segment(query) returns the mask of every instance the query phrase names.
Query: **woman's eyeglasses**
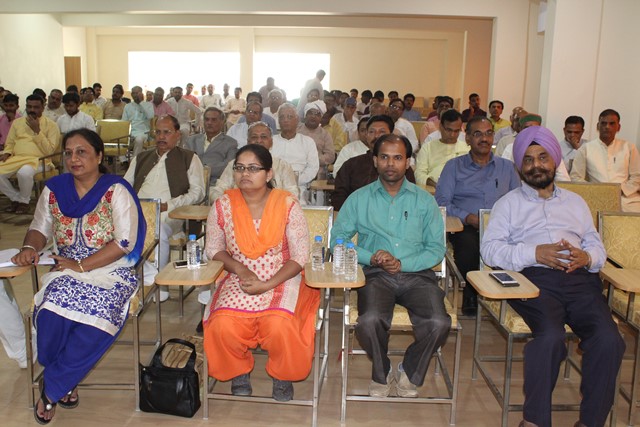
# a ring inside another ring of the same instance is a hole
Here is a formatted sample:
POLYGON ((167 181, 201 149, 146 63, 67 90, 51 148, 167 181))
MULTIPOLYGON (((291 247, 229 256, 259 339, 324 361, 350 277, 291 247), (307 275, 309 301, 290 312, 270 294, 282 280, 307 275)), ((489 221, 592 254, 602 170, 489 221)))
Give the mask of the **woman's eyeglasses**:
POLYGON ((238 165, 233 165, 233 170, 238 173, 243 173, 247 170, 250 174, 254 174, 262 170, 266 170, 266 168, 264 167, 256 166, 252 165, 250 166, 238 165))

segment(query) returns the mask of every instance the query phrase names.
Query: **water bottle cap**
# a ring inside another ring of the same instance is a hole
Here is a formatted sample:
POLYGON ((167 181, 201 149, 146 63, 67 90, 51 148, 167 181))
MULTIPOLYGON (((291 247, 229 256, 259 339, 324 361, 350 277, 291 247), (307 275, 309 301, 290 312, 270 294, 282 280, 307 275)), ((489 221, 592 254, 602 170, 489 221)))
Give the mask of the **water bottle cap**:
POLYGON ((190 234, 189 236, 189 240, 191 241, 195 241, 196 239, 196 235, 194 234, 190 234))
POLYGON ((349 242, 346 244, 346 248, 354 248, 355 246, 353 242, 349 242))
POLYGON ((339 244, 343 244, 344 242, 344 240, 340 238, 338 238, 337 240, 336 238, 336 243, 339 244))
POLYGON ((318 242, 322 242, 323 238, 322 240, 322 236, 318 236, 320 235, 316 236, 315 237, 315 241, 318 242))

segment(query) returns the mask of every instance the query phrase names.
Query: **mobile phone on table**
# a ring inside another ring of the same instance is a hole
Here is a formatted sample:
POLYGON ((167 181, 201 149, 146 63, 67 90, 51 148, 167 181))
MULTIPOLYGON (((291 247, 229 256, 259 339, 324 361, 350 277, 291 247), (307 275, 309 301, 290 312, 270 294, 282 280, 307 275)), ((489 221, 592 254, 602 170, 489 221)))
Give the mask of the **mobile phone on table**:
POLYGON ((519 284, 516 279, 513 278, 510 274, 503 272, 493 272, 489 274, 493 279, 500 283, 503 287, 515 287, 519 286, 519 284))
MULTIPOLYGON (((179 261, 174 261, 173 264, 175 269, 186 268, 187 268, 187 260, 177 260, 179 261)), ((201 260, 200 266, 206 266, 207 264, 206 262, 202 261, 201 260)))

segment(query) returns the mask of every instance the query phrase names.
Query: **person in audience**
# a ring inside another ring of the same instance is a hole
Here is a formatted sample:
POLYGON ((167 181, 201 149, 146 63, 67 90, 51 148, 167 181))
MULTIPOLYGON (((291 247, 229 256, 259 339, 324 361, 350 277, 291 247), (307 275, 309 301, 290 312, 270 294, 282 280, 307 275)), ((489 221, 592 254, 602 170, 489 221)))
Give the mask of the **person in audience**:
POLYGON ((276 124, 276 134, 280 129, 278 119, 278 114, 277 114, 279 107, 283 104, 284 100, 284 92, 279 89, 275 89, 268 93, 268 105, 264 111, 263 109, 263 117, 269 117, 273 118, 276 124))
MULTIPOLYGON (((394 129, 394 122, 388 115, 375 115, 368 119, 366 124, 368 151, 364 154, 350 158, 344 162, 336 174, 335 183, 335 189, 331 198, 331 203, 335 211, 339 211, 347 198, 354 192, 360 188, 372 183, 378 179, 378 171, 375 166, 373 158, 373 151, 374 143, 380 136, 393 133, 394 129)), ((415 178, 412 167, 406 171, 405 175, 409 182, 415 183, 415 178)))
MULTIPOLYGON (((356 106, 357 102, 355 98, 347 98, 345 102, 344 110, 341 112, 334 115, 333 118, 340 126, 348 141, 352 141, 357 140, 357 125, 358 121, 356 113, 356 106)), ((338 151, 344 149, 343 145, 338 151)))
POLYGON ((78 87, 74 84, 67 86, 66 91, 66 93, 73 92, 80 94, 78 87))
POLYGON ((216 107, 208 107, 204 113, 204 133, 191 135, 187 141, 185 148, 195 152, 199 157, 203 164, 210 167, 210 186, 214 186, 229 162, 234 159, 238 146, 238 142, 232 137, 223 133, 225 118, 224 112, 216 107))
POLYGON ((300 119, 302 119, 304 115, 304 107, 308 101, 313 103, 314 99, 309 100, 308 96, 313 90, 317 91, 318 95, 317 99, 324 100, 320 97, 324 95, 322 83, 321 83, 324 78, 326 74, 324 70, 320 69, 316 73, 315 77, 311 79, 306 82, 304 87, 300 90, 300 97, 297 108, 298 114, 300 119))
POLYGON ((15 120, 16 119, 22 117, 19 111, 19 97, 14 94, 8 94, 3 97, 1 105, 5 114, 0 116, 0 151, 3 150, 11 127, 15 120))
POLYGON ((270 93, 274 90, 278 90, 281 92, 283 101, 286 100, 286 96, 285 91, 275 85, 275 81, 273 77, 268 77, 266 81, 266 85, 261 87, 259 90, 259 92, 263 100, 263 108, 266 108, 270 106, 270 102, 269 97, 270 93))
POLYGON ((94 131, 96 131, 95 121, 91 116, 79 110, 80 98, 77 93, 67 93, 61 98, 64 106, 65 114, 60 117, 56 123, 62 134, 66 134, 73 130, 84 128, 94 131))
POLYGON ((424 144, 418 153, 416 159, 416 182, 421 185, 428 185, 435 186, 447 161, 455 157, 468 153, 468 146, 465 140, 459 140, 459 135, 462 129, 462 122, 460 113, 453 108, 444 112, 441 117, 440 126, 441 138, 424 144))
POLYGON ((30 265, 39 261, 39 255, 49 240, 53 241, 56 255, 51 256, 57 262, 51 271, 41 277, 41 289, 34 297, 34 324, 37 331, 38 360, 43 367, 43 379, 40 385, 40 397, 34 408, 34 417, 39 424, 48 424, 55 415, 55 407, 74 408, 79 404, 78 385, 116 340, 126 321, 130 300, 138 285, 134 266, 141 256, 146 232, 146 226, 138 199, 130 185, 119 176, 107 174, 103 164, 104 146, 99 136, 93 131, 82 128, 66 134, 62 143, 67 173, 51 178, 40 196, 33 219, 19 253, 11 259, 16 265, 30 265))
MULTIPOLYGON (((518 132, 522 130, 522 125, 525 123, 529 125, 541 125, 542 117, 536 114, 532 114, 521 108, 516 111, 515 109, 511 119, 512 124, 511 128, 514 132, 510 132, 501 138, 496 144, 495 154, 504 158, 504 151, 514 142, 518 132)), ((508 158, 512 159, 512 155, 507 154, 508 158)))
POLYGON ((242 88, 236 87, 234 90, 234 96, 232 97, 230 96, 226 98, 225 105, 223 110, 227 116, 227 127, 229 127, 236 123, 242 115, 246 109, 247 103, 245 99, 241 97, 242 92, 242 88))
POLYGON ((131 140, 133 144, 132 154, 135 158, 144 148, 144 144, 147 140, 149 136, 151 121, 154 116, 154 111, 152 103, 144 101, 143 89, 139 86, 134 86, 131 90, 131 94, 133 102, 125 105, 122 117, 123 120, 130 121, 131 125, 131 140))
POLYGON ((343 113, 337 108, 336 94, 327 92, 324 97, 324 102, 319 100, 313 101, 317 104, 323 105, 323 114, 320 121, 320 125, 325 129, 332 138, 334 149, 336 152, 341 150, 348 142, 348 134, 344 132, 343 128, 337 120, 335 116, 343 113))
POLYGON ((92 87, 87 87, 82 89, 81 95, 82 103, 79 108, 83 113, 87 114, 93 118, 96 122, 103 119, 103 111, 101 107, 93 103, 94 97, 94 92, 92 87))
MULTIPOLYGON (((26 116, 14 120, 8 134, 4 148, 0 156, 0 192, 10 199, 11 204, 4 212, 21 214, 28 213, 30 200, 34 182, 34 176, 37 172, 42 170, 42 166, 38 159, 54 153, 59 146, 60 132, 55 122, 42 116, 44 109, 44 99, 37 95, 29 95, 26 99, 26 116), (9 179, 15 174, 18 182, 18 190, 15 189, 9 179)), ((45 165, 47 169, 53 166, 48 160, 45 165)))
POLYGON ((316 312, 319 305, 319 291, 307 287, 301 272, 309 257, 309 231, 301 208, 296 198, 286 191, 273 188, 270 182, 273 177, 271 153, 259 144, 250 144, 238 150, 233 168, 237 188, 226 191, 213 205, 207 221, 206 253, 208 258, 223 262, 226 273, 213 295, 204 315, 204 346, 209 368, 208 374, 221 381, 231 381, 231 391, 233 395, 247 396, 253 394, 249 375, 255 366, 251 350, 258 346, 269 354, 265 370, 273 380, 272 397, 278 401, 290 401, 294 396, 293 381, 303 380, 310 372, 313 357, 316 312))
POLYGON ((533 333, 533 339, 527 342, 524 348, 524 386, 523 427, 552 426, 551 409, 552 395, 561 364, 567 356, 565 323, 579 337, 582 356, 582 372, 580 415, 575 427, 604 426, 617 391, 616 379, 624 352, 625 345, 602 292, 602 284, 598 273, 606 261, 606 253, 587 205, 581 197, 554 184, 555 169, 561 159, 561 149, 553 133, 544 127, 538 126, 522 130, 517 136, 513 152, 514 160, 524 182, 521 187, 511 191, 495 203, 481 245, 481 255, 487 265, 520 272, 540 289, 540 296, 526 300, 512 299, 508 303, 522 317, 533 333))
POLYGON ((103 113, 104 119, 121 120, 124 112, 125 105, 127 105, 123 101, 124 89, 122 85, 116 84, 112 90, 112 98, 105 103, 103 107, 103 113))
POLYGON ((201 108, 205 110, 210 107, 215 107, 221 110, 222 106, 222 102, 221 98, 219 94, 214 93, 216 87, 212 84, 210 84, 206 87, 207 93, 205 94, 203 93, 201 104, 201 108))
POLYGON ((153 99, 154 93, 153 91, 147 90, 145 93, 145 101, 151 103, 152 103, 153 99))
MULTIPOLYGON (((251 92, 247 94, 246 101, 247 105, 253 102, 259 103, 261 107, 260 110, 261 111, 258 120, 254 121, 262 121, 268 124, 271 129, 273 134, 277 134, 277 126, 276 119, 272 118, 271 116, 265 115, 262 106, 262 95, 258 92, 251 92)), ((247 123, 246 110, 244 115, 241 116, 235 124, 243 123, 247 123)), ((246 132, 247 128, 245 126, 242 138, 246 141, 246 132)), ((238 134, 234 135, 234 139, 238 134)), ((246 145, 246 142, 245 143, 241 145, 246 145)), ((237 140, 240 142, 240 139, 237 140)))
POLYGON ((480 97, 477 93, 473 93, 469 95, 469 108, 465 109, 462 113, 462 119, 465 124, 469 119, 474 116, 482 116, 486 117, 487 113, 480 108, 481 101, 480 97))
MULTIPOLYGON (((94 91, 94 99, 93 103, 97 105, 101 108, 103 109, 107 101, 107 99, 101 96, 102 89, 102 85, 100 83, 96 82, 97 83, 94 83, 92 87, 94 91)), ((76 87, 76 91, 77 93, 77 89, 76 87)), ((69 92, 69 90, 66 91, 69 92)))
MULTIPOLYGON (((291 166, 286 161, 272 155, 272 168, 273 174, 272 183, 274 187, 290 192, 297 198, 299 194, 299 188, 297 182, 296 176, 291 166)), ((273 137, 267 124, 263 122, 255 122, 250 125, 248 131, 248 144, 257 144, 262 146, 271 152, 273 144, 273 137)), ((216 186, 211 189, 210 198, 212 201, 220 197, 227 190, 236 187, 234 178, 233 161, 229 161, 220 177, 216 182, 216 186)))
POLYGON ((196 96, 192 94, 194 87, 193 83, 188 83, 186 86, 186 94, 182 97, 185 99, 192 102, 196 107, 200 107, 199 101, 196 96))
MULTIPOLYGON (((456 157, 446 162, 437 184, 435 196, 438 205, 446 207, 448 216, 458 217, 464 225, 463 232, 449 234, 449 240, 452 244, 456 266, 465 279, 468 272, 478 269, 480 259, 479 214, 479 209, 491 209, 496 201, 511 190, 520 186, 520 179, 513 162, 493 155, 492 150, 494 132, 490 120, 481 116, 473 116, 466 126, 466 141, 470 148, 468 154, 456 157)), ((477 294, 473 286, 466 286, 463 291, 462 312, 465 316, 475 316, 477 309, 477 294)))
MULTIPOLYGON (((247 144, 247 135, 248 127, 253 123, 262 121, 263 115, 261 102, 255 101, 249 101, 247 105, 244 116, 228 130, 227 134, 237 141, 237 147, 240 148, 247 144)), ((225 164, 228 163, 228 159, 225 164)))
MULTIPOLYGON (((163 116, 158 119, 156 125, 156 147, 142 152, 134 157, 124 177, 126 181, 130 183, 140 198, 161 198, 161 218, 159 271, 168 263, 170 254, 169 243, 169 238, 183 229, 183 221, 169 218, 167 214, 177 207, 197 204, 201 202, 205 194, 202 162, 194 152, 177 146, 181 138, 180 129, 180 124, 174 116, 163 116)), ((160 301, 166 301, 169 297, 168 287, 160 289, 160 301)), ((153 267, 148 263, 149 270, 153 267)))
POLYGON ((404 175, 410 168, 411 144, 406 137, 391 134, 378 137, 373 148, 373 159, 379 178, 348 197, 338 215, 331 233, 331 246, 334 247, 338 238, 349 241, 358 233, 357 251, 359 264, 363 265, 367 285, 358 289, 358 319, 354 334, 373 363, 369 393, 373 397, 388 397, 394 378, 398 397, 418 397, 417 387, 422 386, 432 356, 446 341, 452 323, 444 304, 445 293, 439 286, 432 268, 441 262, 446 250, 443 238, 444 226, 441 213, 433 197, 407 180, 404 175), (395 304, 406 307, 410 314, 415 340, 407 349, 395 373, 387 354, 390 327, 395 304))
MULTIPOLYGON (((517 133, 517 126, 519 125, 517 117, 519 112, 524 109, 520 106, 518 106, 513 109, 509 119, 511 125, 507 127, 502 128, 496 131, 494 137, 494 145, 496 145, 496 149, 497 151, 497 146, 502 138, 509 135, 515 136, 517 133)), ((502 154, 496 151, 495 154, 498 155, 502 154)))
POLYGON ((336 176, 344 163, 351 158, 364 154, 369 150, 367 138, 367 118, 363 118, 358 121, 357 130, 358 139, 355 140, 346 145, 339 153, 333 167, 333 175, 336 176))
POLYGON ((394 99, 399 99, 399 95, 398 91, 392 90, 393 91, 389 91, 387 96, 389 105, 391 105, 392 101, 396 100, 394 99))
POLYGON ((359 92, 357 88, 352 88, 349 93, 349 96, 357 100, 358 98, 359 92))
POLYGON ((394 133, 407 137, 411 143, 413 152, 417 152, 420 147, 418 141, 413 125, 407 120, 401 117, 401 116, 405 109, 405 104, 401 99, 397 98, 390 101, 388 109, 388 114, 394 122, 394 133))
POLYGON ((565 120, 564 129, 563 127, 564 139, 560 143, 563 160, 569 172, 571 172, 572 164, 578 150, 587 140, 582 138, 585 123, 583 118, 579 116, 570 116, 565 120))
POLYGON ((62 105, 62 100, 63 94, 61 90, 57 89, 52 89, 48 97, 47 101, 43 115, 48 118, 57 123, 58 118, 64 114, 65 110, 62 105))
POLYGON ((273 137, 273 146, 271 150, 272 155, 286 161, 293 169, 296 174, 300 192, 299 195, 302 205, 306 204, 307 200, 307 189, 310 183, 316 176, 319 170, 319 164, 318 151, 315 143, 313 139, 305 135, 298 133, 298 125, 299 121, 296 109, 292 104, 285 103, 280 108, 278 114, 278 120, 281 127, 281 133, 273 137))
POLYGON ((223 103, 223 108, 226 104, 226 100, 229 98, 230 94, 230 86, 226 83, 224 83, 223 88, 223 92, 221 96, 223 103))
POLYGON ((402 114, 402 118, 403 118, 409 121, 421 121, 422 119, 421 115, 421 111, 417 109, 412 109, 415 102, 415 97, 412 93, 408 93, 404 95, 403 100, 405 105, 405 109, 402 114))
POLYGON ((312 138, 315 143, 317 149, 319 162, 319 171, 317 177, 319 179, 326 179, 328 166, 334 162, 336 157, 334 145, 332 137, 325 129, 320 126, 320 121, 324 112, 323 109, 324 107, 320 100, 311 103, 307 103, 304 108, 305 116, 304 122, 298 125, 297 132, 312 138))
MULTIPOLYGON (((363 91, 361 97, 361 101, 357 105, 356 111, 359 117, 363 116, 366 114, 365 112, 369 106, 371 101, 373 97, 373 95, 372 91, 367 89, 363 91)), ((356 94, 356 98, 357 100, 357 96, 356 94)))
POLYGON ((620 183, 622 192, 622 210, 626 212, 640 212, 640 158, 636 145, 615 137, 620 130, 620 114, 616 111, 608 108, 599 114, 597 128, 599 137, 582 145, 574 158, 571 173, 571 180, 577 182, 607 182, 620 183))
POLYGON ((175 116, 175 112, 171 106, 164 100, 164 89, 161 87, 157 87, 154 92, 153 98, 152 105, 154 109, 154 116, 159 117, 167 115, 175 116))
POLYGON ((384 93, 380 90, 376 90, 374 93, 370 103, 369 102, 369 107, 365 108, 364 115, 368 115, 372 116, 376 114, 370 111, 371 106, 375 103, 379 103, 384 105, 384 93))
MULTIPOLYGON (((437 106, 439 101, 442 96, 440 95, 436 96, 435 96, 432 103, 432 111, 428 114, 427 119, 427 120, 430 119, 435 116, 436 117, 438 116, 437 111, 437 106)), ((453 107, 453 103, 452 101, 452 105, 453 107)))
POLYGON ((173 87, 172 96, 167 102, 167 103, 175 113, 175 117, 178 121, 180 125, 180 132, 181 136, 180 145, 183 146, 190 134, 192 129, 191 120, 192 122, 192 115, 195 122, 196 129, 200 129, 202 121, 202 111, 192 102, 183 98, 183 91, 181 87, 173 87))
POLYGON ((500 118, 504 108, 503 102, 499 100, 494 100, 489 103, 489 119, 493 127, 494 133, 501 129, 511 126, 511 122, 508 120, 500 118))
POLYGON ((425 144, 426 141, 430 134, 439 130, 440 125, 440 118, 443 113, 448 110, 453 108, 453 99, 448 96, 437 96, 438 100, 436 106, 436 114, 430 116, 422 128, 419 137, 421 144, 425 144))

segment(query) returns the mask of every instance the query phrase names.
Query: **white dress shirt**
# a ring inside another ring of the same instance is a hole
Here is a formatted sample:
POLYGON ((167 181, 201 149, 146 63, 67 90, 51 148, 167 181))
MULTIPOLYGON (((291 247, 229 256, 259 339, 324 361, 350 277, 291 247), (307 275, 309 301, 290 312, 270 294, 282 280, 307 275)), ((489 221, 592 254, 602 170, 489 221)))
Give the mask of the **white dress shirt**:
POLYGON ((305 186, 315 178, 319 169, 319 160, 317 148, 313 139, 305 135, 297 133, 291 140, 283 138, 281 134, 273 136, 273 146, 271 150, 272 155, 286 161, 298 175, 298 185, 305 186))
POLYGON ((95 123, 92 117, 85 113, 79 111, 73 116, 69 116, 65 111, 65 114, 58 118, 57 123, 61 133, 65 134, 73 130, 82 128, 86 128, 93 131, 96 131, 95 123))

